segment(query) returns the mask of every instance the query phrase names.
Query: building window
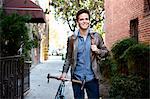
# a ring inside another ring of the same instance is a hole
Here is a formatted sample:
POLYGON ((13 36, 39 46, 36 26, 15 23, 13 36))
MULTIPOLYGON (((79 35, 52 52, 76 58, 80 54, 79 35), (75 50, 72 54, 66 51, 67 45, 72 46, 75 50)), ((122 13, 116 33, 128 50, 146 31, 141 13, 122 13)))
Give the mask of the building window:
POLYGON ((145 16, 150 15, 150 0, 144 0, 144 12, 145 16))
POLYGON ((130 37, 134 38, 138 43, 138 18, 131 20, 130 23, 130 37))

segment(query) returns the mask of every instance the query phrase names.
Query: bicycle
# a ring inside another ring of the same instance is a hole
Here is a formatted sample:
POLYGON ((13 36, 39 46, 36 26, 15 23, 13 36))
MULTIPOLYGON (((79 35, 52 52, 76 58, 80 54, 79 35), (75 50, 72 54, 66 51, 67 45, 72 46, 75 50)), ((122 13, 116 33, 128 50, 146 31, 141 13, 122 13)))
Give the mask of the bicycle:
POLYGON ((64 95, 65 89, 65 82, 68 81, 74 82, 82 84, 83 88, 84 86, 84 82, 77 80, 71 79, 73 80, 67 79, 63 79, 63 80, 56 76, 50 76, 50 74, 47 75, 48 82, 49 84, 49 79, 52 78, 52 79, 61 80, 61 82, 58 88, 57 92, 55 96, 55 99, 65 99, 65 93, 64 95))

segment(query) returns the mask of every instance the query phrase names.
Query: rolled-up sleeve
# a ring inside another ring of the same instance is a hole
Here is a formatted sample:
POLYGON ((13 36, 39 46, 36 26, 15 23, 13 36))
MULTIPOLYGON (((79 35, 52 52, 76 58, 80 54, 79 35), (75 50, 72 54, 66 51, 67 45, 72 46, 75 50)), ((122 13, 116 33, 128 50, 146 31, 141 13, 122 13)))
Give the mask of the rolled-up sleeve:
POLYGON ((99 54, 101 56, 99 57, 104 57, 108 55, 108 51, 105 45, 102 37, 98 34, 97 33, 98 39, 98 46, 97 44, 98 50, 97 49, 96 54, 99 54))

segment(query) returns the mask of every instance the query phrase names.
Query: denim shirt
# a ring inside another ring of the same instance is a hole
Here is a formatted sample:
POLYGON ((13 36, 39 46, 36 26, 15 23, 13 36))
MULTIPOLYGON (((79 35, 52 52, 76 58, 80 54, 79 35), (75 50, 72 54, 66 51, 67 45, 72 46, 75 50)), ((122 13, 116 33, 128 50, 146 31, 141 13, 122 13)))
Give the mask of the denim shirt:
POLYGON ((91 67, 90 53, 91 49, 90 46, 91 48, 91 38, 89 32, 85 40, 83 37, 79 34, 81 33, 78 33, 78 41, 77 56, 77 62, 76 67, 74 73, 75 78, 82 81, 85 80, 85 81, 89 81, 93 79, 94 79, 94 74, 91 67))

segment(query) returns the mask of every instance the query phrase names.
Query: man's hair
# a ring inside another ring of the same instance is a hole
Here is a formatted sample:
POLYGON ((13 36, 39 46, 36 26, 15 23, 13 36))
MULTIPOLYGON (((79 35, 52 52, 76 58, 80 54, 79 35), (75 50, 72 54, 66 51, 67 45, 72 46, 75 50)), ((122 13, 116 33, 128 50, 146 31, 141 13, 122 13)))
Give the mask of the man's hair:
POLYGON ((76 15, 76 20, 78 20, 79 15, 83 13, 87 13, 89 17, 90 20, 90 14, 89 10, 86 9, 82 9, 78 11, 76 15))

